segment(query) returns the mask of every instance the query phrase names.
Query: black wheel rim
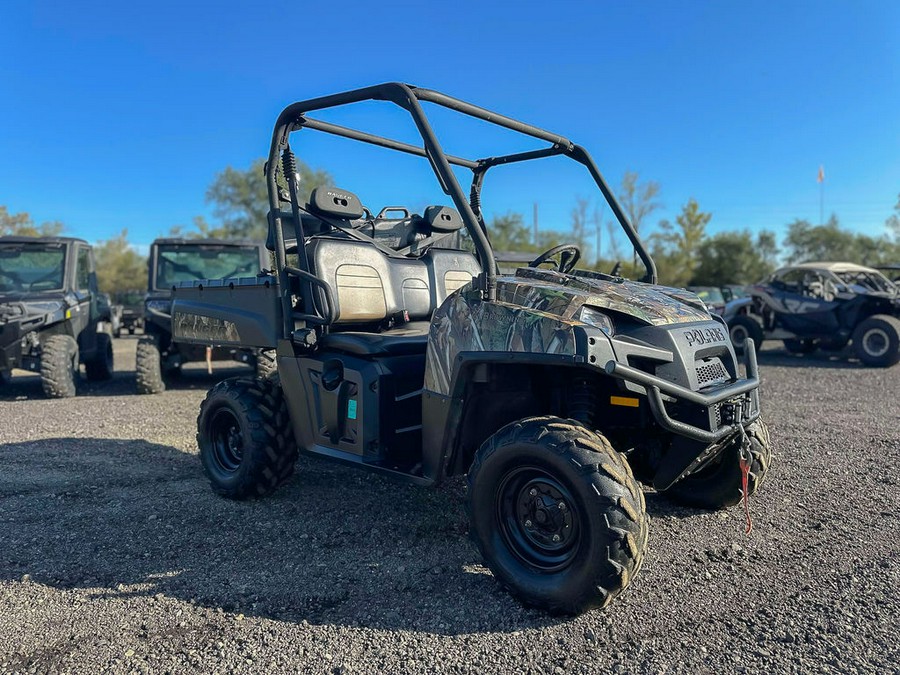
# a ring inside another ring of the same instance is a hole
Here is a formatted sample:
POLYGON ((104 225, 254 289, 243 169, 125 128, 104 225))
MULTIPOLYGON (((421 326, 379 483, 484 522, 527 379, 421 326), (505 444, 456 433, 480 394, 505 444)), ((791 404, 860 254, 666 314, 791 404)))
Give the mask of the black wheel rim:
POLYGON ((542 571, 551 572, 559 570, 569 565, 578 551, 581 535, 578 507, 569 490, 551 474, 539 467, 521 467, 512 470, 505 476, 499 487, 497 498, 497 517, 504 540, 513 554, 523 562, 542 571))
POLYGON ((243 456, 243 441, 240 424, 233 412, 226 408, 219 408, 212 416, 209 423, 209 435, 213 451, 213 457, 217 466, 224 472, 233 473, 239 469, 243 456))

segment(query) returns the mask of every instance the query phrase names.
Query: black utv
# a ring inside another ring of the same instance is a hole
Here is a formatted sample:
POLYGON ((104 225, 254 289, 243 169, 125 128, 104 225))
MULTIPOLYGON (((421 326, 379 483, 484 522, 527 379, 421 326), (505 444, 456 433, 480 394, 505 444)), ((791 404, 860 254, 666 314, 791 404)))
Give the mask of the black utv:
POLYGON ((110 307, 98 291, 92 249, 85 240, 65 237, 30 237, 0 236, 0 380, 8 382, 13 369, 29 370, 40 374, 43 390, 48 397, 57 398, 75 396, 80 367, 84 363, 88 380, 107 380, 113 376, 113 356, 110 307))
POLYGON ((263 269, 269 266, 269 256, 262 243, 213 239, 162 238, 152 242, 148 263, 148 291, 144 300, 143 330, 145 335, 139 340, 136 350, 136 381, 138 394, 162 393, 170 379, 178 375, 186 362, 207 361, 210 365, 213 360, 229 359, 249 365, 265 377, 275 369, 274 358, 261 353, 258 349, 233 345, 223 346, 217 345, 206 347, 173 339, 171 308, 173 285, 186 281, 227 278, 255 277, 263 269))
POLYGON ((291 476, 299 450, 421 485, 434 485, 452 475, 467 474, 470 533, 494 577, 524 602, 555 612, 574 613, 609 603, 639 572, 647 545, 648 519, 639 478, 679 502, 710 508, 730 507, 759 488, 771 460, 768 431, 760 419, 755 352, 748 350, 744 377, 722 320, 709 314, 697 295, 656 285, 656 268, 587 152, 565 138, 430 90, 392 83, 293 104, 283 111, 275 127, 266 171, 270 202, 270 245, 276 260, 274 273, 238 280, 184 282, 174 291, 173 326, 178 341, 277 349, 277 378, 231 378, 212 388, 197 418, 201 461, 216 493, 239 499, 268 495, 291 476), (574 245, 556 246, 508 275, 499 275, 481 207, 483 179, 492 167, 552 156, 568 157, 588 170, 647 268, 642 282, 576 269, 581 251, 574 245), (392 209, 375 216, 347 189, 318 188, 301 201, 296 161, 288 143, 292 130, 317 130, 426 158, 452 204, 431 205, 420 214, 392 209), (444 154, 422 108, 427 101, 543 141, 539 149, 475 160, 444 154), (368 100, 389 101, 408 111, 421 134, 421 147, 332 124, 310 116, 311 111, 368 100), (471 196, 465 198, 453 168, 472 170, 471 196), (475 254, 448 243, 464 229, 475 254))
POLYGON ((889 367, 900 361, 900 288, 875 269, 844 262, 810 262, 783 268, 777 271, 767 280, 748 288, 753 300, 751 311, 745 315, 735 317, 729 321, 732 342, 740 349, 748 336, 757 347, 765 339, 782 340, 787 351, 797 354, 809 354, 819 350, 839 352, 850 342, 856 356, 868 367, 889 367))

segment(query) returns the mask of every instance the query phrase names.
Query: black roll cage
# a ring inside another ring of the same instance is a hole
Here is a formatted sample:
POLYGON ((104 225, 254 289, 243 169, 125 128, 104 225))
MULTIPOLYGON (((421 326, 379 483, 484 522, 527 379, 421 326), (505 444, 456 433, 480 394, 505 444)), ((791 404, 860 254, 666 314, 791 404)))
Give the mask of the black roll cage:
MULTIPOLYGON (((480 207, 480 194, 485 174, 491 167, 559 155, 567 155, 587 168, 644 265, 647 273, 642 280, 655 284, 657 280, 656 266, 588 152, 562 136, 437 92, 397 82, 392 82, 293 103, 283 110, 276 121, 266 168, 266 176, 271 217, 270 227, 274 227, 275 259, 281 289, 288 288, 289 275, 300 278, 305 310, 313 306, 313 285, 328 295, 311 273, 303 244, 305 240, 293 176, 285 176, 291 189, 292 216, 298 249, 299 268, 288 267, 281 219, 286 215, 281 211, 277 172, 280 156, 282 161, 290 155, 289 136, 292 131, 307 128, 427 158, 443 190, 453 201, 473 241, 483 272, 474 284, 484 300, 496 300, 496 276, 498 271, 480 207), (421 100, 551 143, 547 148, 475 160, 445 154, 421 106, 421 100), (389 101, 409 112, 422 138, 423 147, 417 146, 307 117, 308 112, 370 100, 389 101), (468 201, 450 165, 470 168, 474 172, 468 201)), ((282 292, 285 339, 293 334, 295 317, 319 324, 325 323, 309 314, 294 315, 289 293, 282 292)))

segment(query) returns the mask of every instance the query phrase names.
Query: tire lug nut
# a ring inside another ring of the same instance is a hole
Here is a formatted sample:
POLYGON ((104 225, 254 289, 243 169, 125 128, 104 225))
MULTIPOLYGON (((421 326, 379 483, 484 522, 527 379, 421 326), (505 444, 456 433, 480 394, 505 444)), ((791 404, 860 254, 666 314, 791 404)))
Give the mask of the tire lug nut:
POLYGON ((552 537, 553 542, 558 542, 560 541, 560 537, 558 534, 554 534, 552 537))
POLYGON ((537 495, 537 491, 535 488, 531 488, 529 492, 529 495, 533 497, 537 495))
POLYGON ((560 501, 558 504, 558 508, 563 511, 567 510, 567 506, 565 502, 564 501, 560 501))
POLYGON ((525 522, 525 526, 529 528, 532 527, 532 521, 530 520, 526 520, 525 522))

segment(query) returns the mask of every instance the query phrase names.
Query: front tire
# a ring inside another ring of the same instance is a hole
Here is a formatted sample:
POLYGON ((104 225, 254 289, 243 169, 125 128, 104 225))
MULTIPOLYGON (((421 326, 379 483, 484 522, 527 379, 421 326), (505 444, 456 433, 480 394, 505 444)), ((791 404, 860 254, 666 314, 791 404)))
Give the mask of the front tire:
POLYGON ((643 494, 626 461, 604 438, 570 420, 551 417, 529 418, 507 425, 490 437, 479 449, 468 474, 468 506, 472 537, 494 577, 523 602, 553 613, 575 614, 608 604, 639 571, 647 545, 648 523, 643 494))
POLYGON ((86 375, 88 380, 93 381, 109 380, 113 377, 114 369, 114 358, 112 341, 109 335, 105 333, 99 333, 96 337, 97 342, 95 358, 85 362, 86 375))
POLYGON ((162 359, 157 338, 153 336, 145 336, 139 340, 136 350, 136 385, 138 394, 156 394, 164 392, 166 387, 162 372, 162 359))
MULTIPOLYGON (((739 463, 741 439, 736 437, 708 466, 678 481, 663 493, 667 497, 673 501, 685 505, 714 510, 738 504, 742 499, 742 477, 739 463)), ((752 460, 748 480, 748 497, 753 495, 759 488, 767 475, 772 458, 768 428, 762 420, 758 419, 746 428, 746 432, 750 439, 750 452, 752 460)))
POLYGON ((753 339, 755 351, 758 352, 764 339, 764 335, 762 327, 756 320, 747 315, 738 315, 731 320, 728 327, 731 341, 737 353, 743 353, 744 348, 747 338, 753 339))
POLYGON ((79 367, 78 346, 76 340, 68 335, 53 335, 46 338, 42 344, 40 374, 42 386, 45 395, 51 398, 68 398, 76 395, 76 382, 79 367))
POLYGON ((873 315, 860 323, 854 331, 852 339, 854 350, 858 358, 866 365, 872 367, 889 367, 900 361, 900 319, 887 315, 873 315))
POLYGON ((293 473, 298 453, 285 400, 281 389, 275 381, 252 378, 230 378, 219 383, 210 390, 201 407, 197 422, 198 428, 197 440, 202 464, 213 490, 220 495, 233 499, 267 496, 289 479, 293 473))

